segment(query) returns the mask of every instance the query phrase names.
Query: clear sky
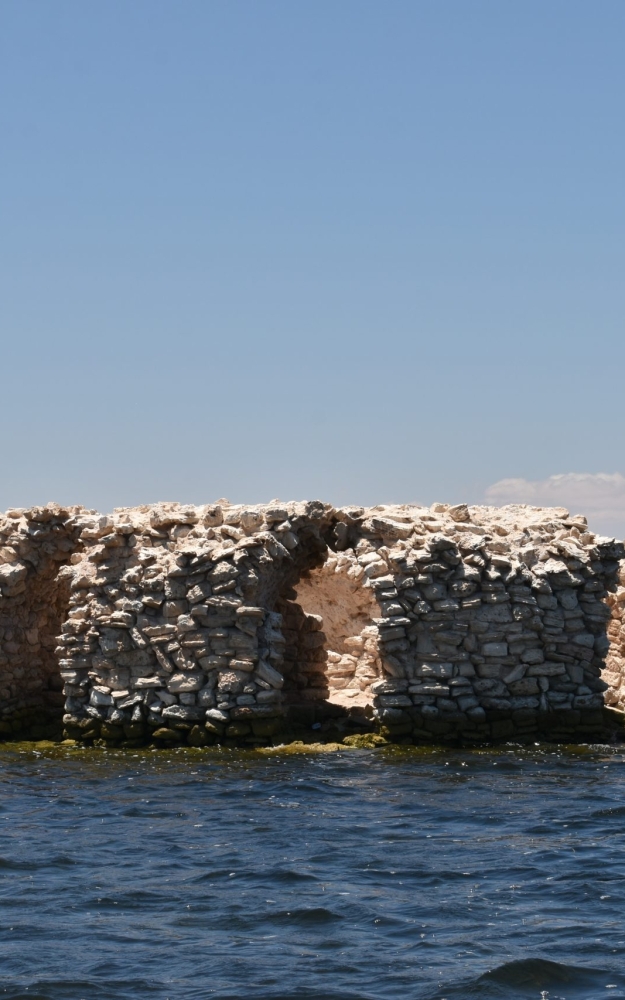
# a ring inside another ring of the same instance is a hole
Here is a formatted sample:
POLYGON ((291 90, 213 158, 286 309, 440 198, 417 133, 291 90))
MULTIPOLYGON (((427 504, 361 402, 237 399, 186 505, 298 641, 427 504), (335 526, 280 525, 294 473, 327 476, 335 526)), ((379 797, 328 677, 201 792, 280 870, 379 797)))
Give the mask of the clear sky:
POLYGON ((625 2, 619 0, 202 0, 4 0, 0 6, 0 269, 2 454, 0 508, 57 500, 105 509, 160 499, 250 501, 317 497, 337 503, 493 501, 548 497, 581 508, 574 487, 582 480, 606 525, 625 534, 624 378, 625 234, 625 2))

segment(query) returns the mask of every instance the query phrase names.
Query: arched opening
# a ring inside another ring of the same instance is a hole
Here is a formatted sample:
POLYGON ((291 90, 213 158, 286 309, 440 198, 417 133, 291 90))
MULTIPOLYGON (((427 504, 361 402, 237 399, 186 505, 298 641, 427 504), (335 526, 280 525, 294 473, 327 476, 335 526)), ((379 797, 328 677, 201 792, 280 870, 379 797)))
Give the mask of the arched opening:
POLYGON ((0 724, 0 735, 5 736, 27 733, 34 738, 43 738, 56 732, 60 725, 63 707, 62 681, 55 652, 57 637, 67 613, 69 600, 69 583, 54 562, 48 561, 37 572, 27 574, 22 593, 4 599, 0 616, 0 631, 2 638, 0 693, 2 717, 0 724))
POLYGON ((284 589, 275 607, 282 618, 281 626, 285 644, 281 669, 285 677, 284 691, 291 717, 317 722, 344 717, 363 723, 372 718, 374 697, 371 687, 382 675, 378 643, 378 629, 372 620, 381 613, 372 592, 365 584, 366 578, 353 550, 339 553, 329 550, 323 563, 304 570, 296 584, 284 589))
MULTIPOLYGON (((34 508, 25 513, 19 511, 9 512, 1 532, 0 601, 0 737, 28 736, 35 739, 58 735, 61 729, 64 700, 62 678, 59 671, 60 635, 65 629, 70 606, 71 571, 66 565, 78 545, 76 525, 71 518, 74 511, 50 505, 44 508, 34 508)), ((71 642, 80 643, 80 637, 72 637, 71 642)))

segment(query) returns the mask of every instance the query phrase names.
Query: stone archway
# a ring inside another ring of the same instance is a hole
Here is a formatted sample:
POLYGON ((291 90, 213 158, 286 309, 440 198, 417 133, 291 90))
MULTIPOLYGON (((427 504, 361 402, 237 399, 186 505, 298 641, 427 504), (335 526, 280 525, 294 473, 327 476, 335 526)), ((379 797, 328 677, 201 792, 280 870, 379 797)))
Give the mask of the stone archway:
POLYGON ((381 614, 371 590, 363 587, 364 571, 351 551, 338 553, 330 551, 323 565, 304 574, 296 587, 297 601, 308 616, 314 616, 320 623, 320 633, 324 638, 325 654, 325 673, 328 703, 346 709, 372 709, 374 696, 370 686, 383 675, 378 646, 378 629, 372 620, 381 614))
POLYGON ((26 735, 37 739, 56 734, 60 729, 64 702, 62 678, 59 671, 59 661, 65 650, 63 643, 68 637, 63 635, 71 602, 71 573, 67 565, 79 545, 80 526, 76 518, 83 508, 62 508, 53 503, 45 507, 9 511, 0 522, 0 713, 0 736, 26 735))

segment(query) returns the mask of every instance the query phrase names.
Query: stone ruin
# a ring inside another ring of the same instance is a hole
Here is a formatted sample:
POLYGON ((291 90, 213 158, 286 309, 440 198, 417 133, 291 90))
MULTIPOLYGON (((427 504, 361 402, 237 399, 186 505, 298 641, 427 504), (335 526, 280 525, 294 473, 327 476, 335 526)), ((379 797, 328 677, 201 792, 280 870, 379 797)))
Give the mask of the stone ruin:
POLYGON ((114 745, 220 743, 251 746, 280 741, 314 729, 324 734, 373 731, 400 742, 584 741, 611 738, 620 733, 625 701, 625 552, 621 542, 589 532, 586 519, 559 508, 389 505, 338 508, 318 501, 242 506, 220 501, 200 507, 166 503, 119 509, 106 516, 77 506, 13 509, 0 516, 0 734, 5 738, 53 736, 62 728, 68 738, 114 745))

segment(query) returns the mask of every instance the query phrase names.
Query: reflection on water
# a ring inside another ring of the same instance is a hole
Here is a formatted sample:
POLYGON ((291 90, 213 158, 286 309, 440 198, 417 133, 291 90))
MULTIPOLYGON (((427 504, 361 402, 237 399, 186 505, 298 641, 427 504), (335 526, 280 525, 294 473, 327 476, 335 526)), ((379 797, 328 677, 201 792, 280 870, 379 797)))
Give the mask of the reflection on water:
POLYGON ((588 1000, 625 998, 625 757, 618 748, 512 748, 478 751, 406 748, 299 755, 219 750, 109 751, 21 746, 0 751, 0 997, 58 1000, 109 1000, 229 998, 348 1000, 359 998, 588 1000))

